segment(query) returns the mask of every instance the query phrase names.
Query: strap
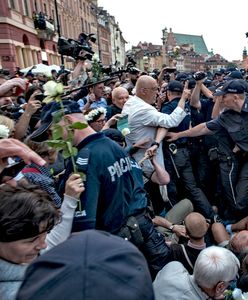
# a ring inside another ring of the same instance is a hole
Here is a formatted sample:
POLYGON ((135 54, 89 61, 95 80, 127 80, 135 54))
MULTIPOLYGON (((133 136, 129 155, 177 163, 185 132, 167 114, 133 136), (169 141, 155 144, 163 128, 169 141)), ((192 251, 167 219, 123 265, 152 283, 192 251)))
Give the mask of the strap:
POLYGON ((184 245, 182 244, 180 244, 181 246, 186 259, 189 265, 192 269, 193 271, 193 266, 189 258, 184 245))
POLYGON ((28 173, 41 173, 38 169, 34 168, 25 168, 21 171, 23 174, 28 173))

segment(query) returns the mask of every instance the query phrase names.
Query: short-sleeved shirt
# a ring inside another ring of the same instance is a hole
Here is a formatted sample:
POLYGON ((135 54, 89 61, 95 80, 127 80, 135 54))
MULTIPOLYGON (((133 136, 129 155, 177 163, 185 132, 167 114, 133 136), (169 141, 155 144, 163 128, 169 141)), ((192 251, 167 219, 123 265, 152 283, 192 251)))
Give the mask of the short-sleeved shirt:
POLYGON ((235 144, 242 150, 246 152, 248 152, 248 98, 246 98, 242 107, 241 112, 239 112, 229 109, 225 111, 217 118, 213 120, 206 123, 207 128, 212 131, 216 133, 222 129, 225 129, 235 144))
MULTIPOLYGON (((200 99, 201 104, 201 108, 200 110, 196 108, 191 106, 191 124, 193 128, 199 124, 212 120, 212 112, 214 105, 214 101, 210 98, 206 98, 208 99, 203 98, 205 99, 200 99)), ((189 138, 191 142, 195 145, 203 145, 204 149, 204 150, 208 151, 209 148, 218 146, 217 145, 217 141, 213 135, 204 135, 206 136, 201 136, 197 137, 189 138)))

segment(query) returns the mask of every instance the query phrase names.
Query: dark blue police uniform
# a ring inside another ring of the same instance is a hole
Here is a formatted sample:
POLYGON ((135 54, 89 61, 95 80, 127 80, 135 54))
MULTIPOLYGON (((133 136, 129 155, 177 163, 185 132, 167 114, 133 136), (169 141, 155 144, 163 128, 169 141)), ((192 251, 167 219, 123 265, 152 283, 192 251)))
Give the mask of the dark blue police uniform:
POLYGON ((241 112, 239 112, 232 110, 226 110, 216 119, 206 123, 207 128, 215 133, 216 137, 220 140, 224 140, 222 136, 225 133, 229 138, 229 152, 225 151, 220 158, 220 162, 222 182, 224 188, 226 192, 226 199, 228 202, 228 206, 227 218, 235 217, 238 219, 247 216, 248 212, 248 142, 248 98, 245 99, 241 112), (236 144, 241 149, 235 154, 231 151, 236 144))
MULTIPOLYGON (((201 136, 197 137, 189 138, 189 143, 188 148, 190 152, 190 155, 193 172, 195 178, 198 186, 200 187, 212 204, 216 204, 219 200, 219 190, 220 190, 218 182, 219 170, 217 161, 213 155, 209 156, 209 154, 213 154, 214 149, 216 149, 217 145, 217 141, 213 135, 208 135, 206 136, 201 136)), ((212 112, 214 104, 213 99, 204 98, 200 99, 201 106, 200 110, 196 108, 191 106, 191 126, 194 127, 202 123, 212 120, 212 112)))
MULTIPOLYGON (((129 157, 124 150, 118 144, 107 137, 102 133, 95 133, 85 138, 78 146, 78 154, 76 158, 76 162, 79 172, 84 172, 86 176, 85 189, 80 198, 83 210, 81 213, 77 210, 74 220, 73 231, 81 231, 87 229, 96 229, 103 230, 118 235, 125 229, 130 216, 134 216, 138 222, 139 227, 142 234, 143 242, 137 245, 146 257, 150 269, 153 276, 167 263, 171 260, 170 251, 163 238, 155 229, 147 211, 147 201, 146 194, 143 187, 142 175, 142 171, 136 162, 129 157)), ((67 169, 67 174, 71 171, 67 169)), ((130 241, 136 243, 132 239, 130 241)))
MULTIPOLYGON (((170 200, 173 204, 177 203, 181 199, 178 199, 178 191, 176 187, 176 183, 181 182, 183 188, 186 189, 186 195, 192 202, 196 211, 198 211, 206 217, 212 219, 213 219, 215 214, 208 200, 205 195, 199 187, 197 187, 196 182, 194 177, 190 160, 189 152, 187 146, 188 138, 179 138, 176 142, 170 143, 165 142, 164 140, 163 147, 165 162, 165 166, 171 177, 171 182, 167 185, 168 191, 168 195, 170 200), (176 153, 171 153, 169 149, 170 149, 171 144, 175 144, 177 149, 176 153), (172 165, 174 161, 175 166, 172 165)), ((185 103, 185 109, 187 113, 186 117, 183 120, 176 128, 172 128, 168 131, 176 132, 180 132, 189 129, 190 125, 190 107, 188 103, 185 103)), ((161 111, 166 114, 170 114, 177 106, 180 100, 179 96, 171 101, 164 104, 161 111)), ((183 194, 180 198, 184 198, 183 194)))

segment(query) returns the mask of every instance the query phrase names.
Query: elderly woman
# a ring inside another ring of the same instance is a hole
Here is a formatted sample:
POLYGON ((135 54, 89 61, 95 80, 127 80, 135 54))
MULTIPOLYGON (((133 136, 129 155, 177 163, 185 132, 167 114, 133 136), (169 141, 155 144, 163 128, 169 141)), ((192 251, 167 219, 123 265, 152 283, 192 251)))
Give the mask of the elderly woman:
POLYGON ((10 300, 15 299, 16 294, 22 282, 28 264, 34 260, 39 255, 41 251, 48 250, 66 240, 70 234, 75 210, 79 198, 84 189, 80 175, 72 174, 67 181, 64 198, 60 211, 56 208, 50 196, 44 191, 33 185, 21 185, 14 187, 5 184, 0 187, 1 198, 0 199, 0 299, 10 300))

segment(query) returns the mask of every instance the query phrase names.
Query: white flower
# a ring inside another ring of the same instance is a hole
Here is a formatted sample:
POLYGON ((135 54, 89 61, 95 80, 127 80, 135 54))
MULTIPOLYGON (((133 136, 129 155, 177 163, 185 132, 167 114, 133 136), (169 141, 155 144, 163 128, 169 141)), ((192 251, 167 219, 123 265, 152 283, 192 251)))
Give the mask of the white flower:
POLYGON ((61 83, 57 83, 56 90, 58 95, 59 94, 63 94, 64 88, 63 84, 61 83))
POLYGON ((96 53, 95 52, 92 58, 92 60, 97 60, 98 62, 99 58, 99 55, 96 53))
POLYGON ((107 112, 105 108, 101 107, 94 109, 90 111, 86 116, 85 114, 85 119, 88 121, 93 121, 94 117, 98 115, 104 114, 104 118, 106 116, 106 112, 107 112))
POLYGON ((0 138, 8 138, 9 136, 9 128, 7 126, 0 124, 0 138))
POLYGON ((238 300, 243 300, 248 299, 248 294, 246 293, 242 294, 242 291, 240 289, 236 288, 235 288, 232 293, 232 295, 233 299, 238 300))
POLYGON ((55 81, 51 80, 49 81, 45 84, 43 86, 45 92, 44 93, 45 96, 49 96, 54 97, 58 95, 58 94, 62 94, 63 92, 63 85, 60 83, 56 83, 55 81))
POLYGON ((124 128, 124 130, 123 128, 121 132, 123 136, 125 136, 129 134, 130 134, 130 132, 129 128, 124 128))

